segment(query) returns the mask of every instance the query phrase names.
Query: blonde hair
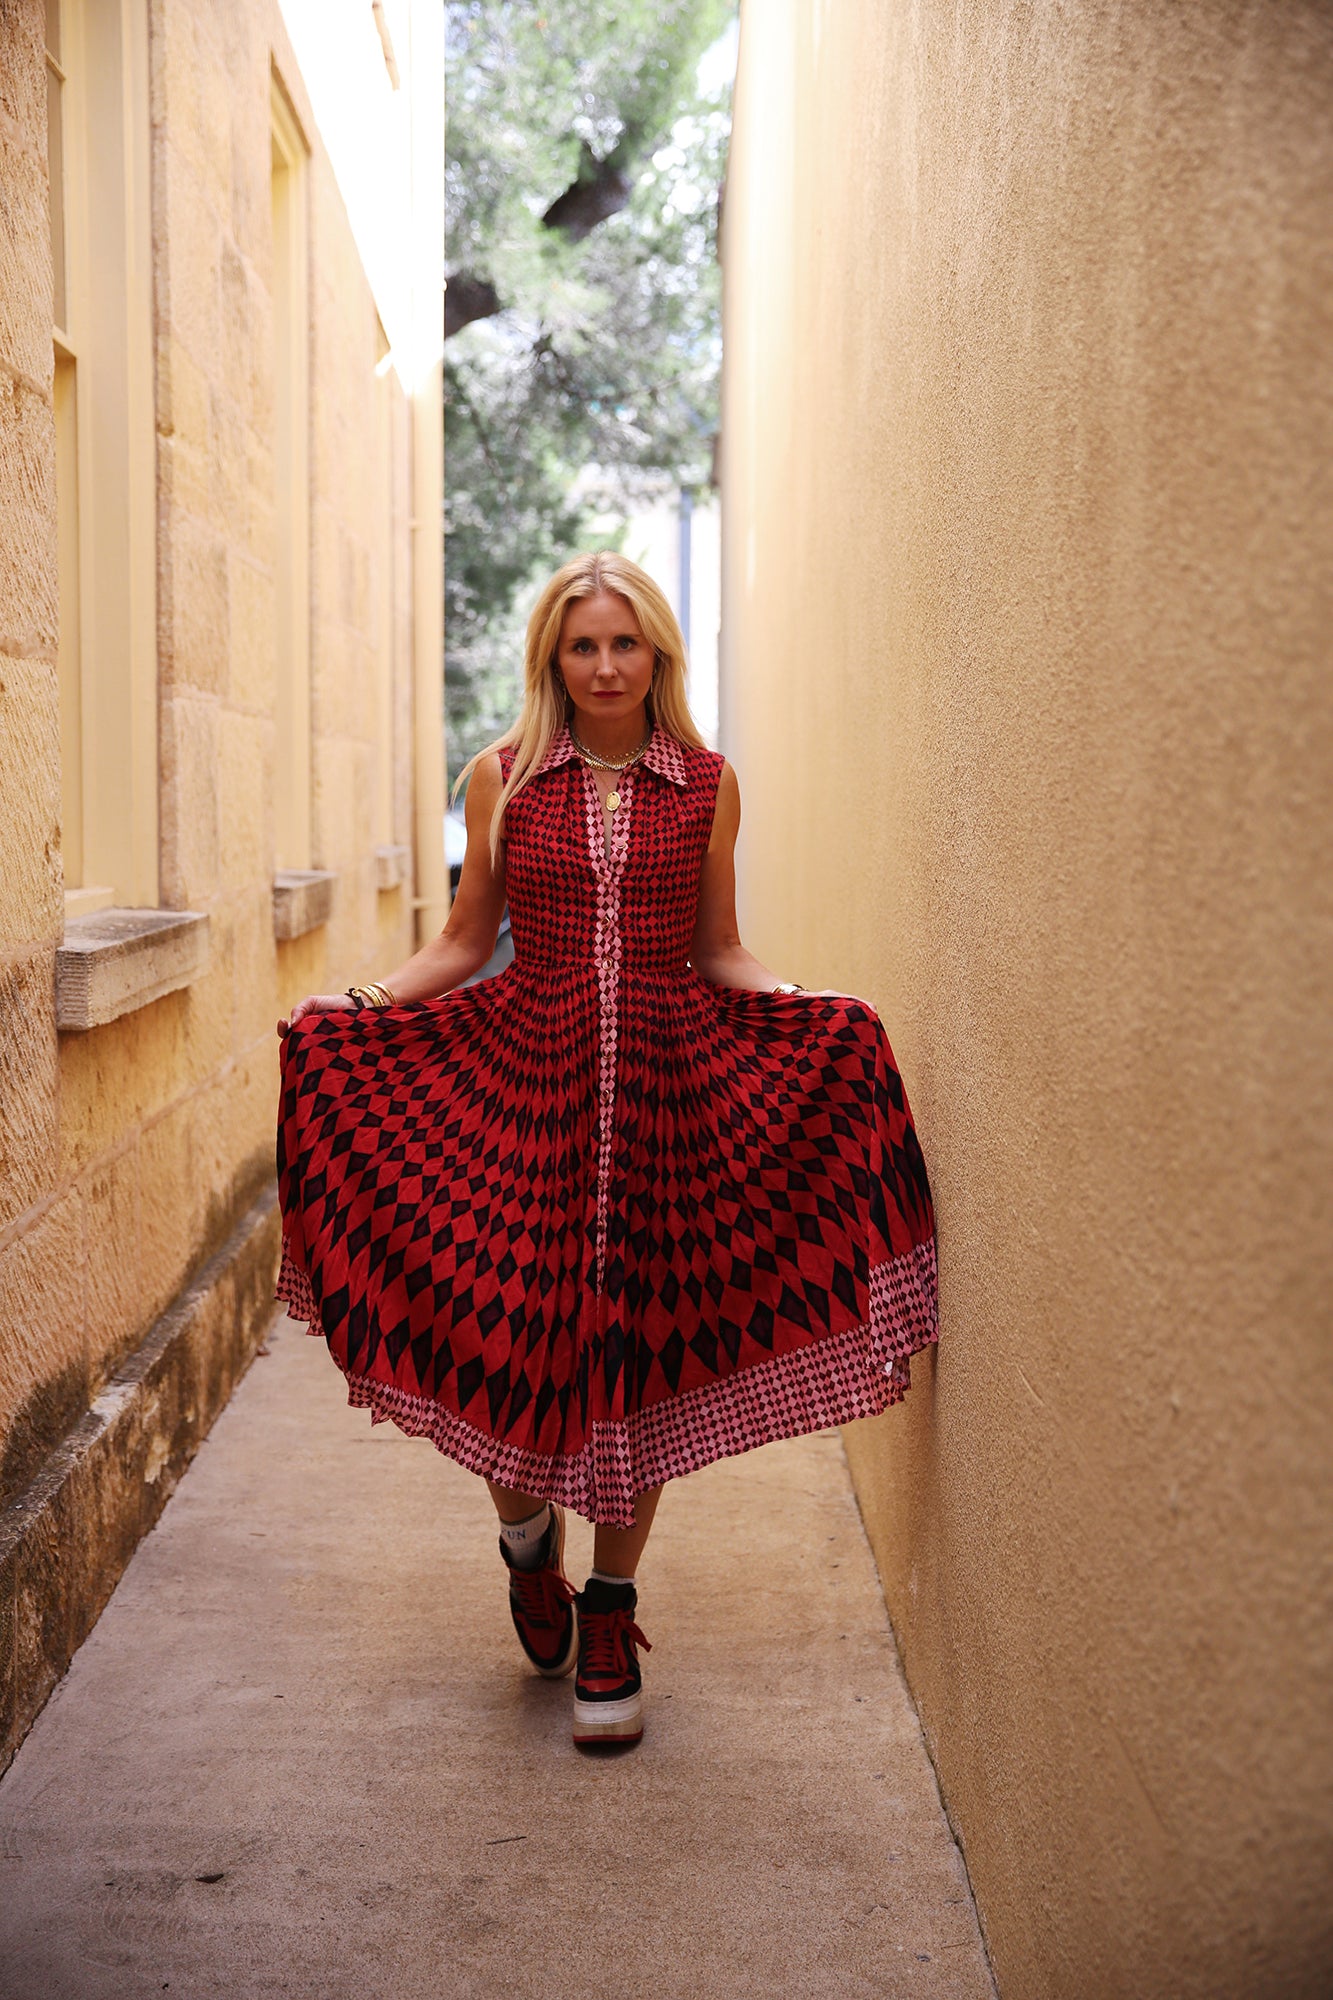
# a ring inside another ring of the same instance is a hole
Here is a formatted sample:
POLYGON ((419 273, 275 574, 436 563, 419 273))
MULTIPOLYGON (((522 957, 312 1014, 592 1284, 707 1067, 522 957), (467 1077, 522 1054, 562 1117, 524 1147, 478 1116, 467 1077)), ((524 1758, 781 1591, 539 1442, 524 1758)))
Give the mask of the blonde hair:
POLYGON ((507 805, 537 771, 551 743, 571 712, 571 704, 556 676, 558 648, 564 616, 569 603, 607 592, 628 601, 655 656, 654 680, 648 697, 649 720, 686 746, 703 747, 703 741, 691 717, 686 696, 686 656, 683 635, 664 593, 644 569, 618 552, 603 550, 577 555, 561 567, 544 587, 528 621, 525 650, 523 703, 512 727, 470 759, 455 780, 453 795, 484 757, 511 745, 515 751, 512 766, 490 821, 490 848, 493 867, 497 858, 507 805))

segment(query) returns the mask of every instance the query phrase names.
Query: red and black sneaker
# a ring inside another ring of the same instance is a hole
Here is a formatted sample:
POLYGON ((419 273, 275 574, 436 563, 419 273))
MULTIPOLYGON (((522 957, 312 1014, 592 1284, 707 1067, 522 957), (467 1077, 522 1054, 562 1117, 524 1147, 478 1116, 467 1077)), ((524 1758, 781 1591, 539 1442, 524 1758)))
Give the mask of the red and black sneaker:
POLYGON ((563 1511, 552 1502, 550 1523, 542 1542, 540 1563, 534 1568, 517 1569, 502 1538, 500 1544, 502 1556, 510 1571, 509 1602, 514 1626, 527 1657, 543 1677, 560 1678, 570 1673, 578 1655, 578 1632, 573 1606, 576 1594, 562 1571, 565 1528, 563 1511))
POLYGON ((642 1678, 635 1647, 652 1648, 634 1621, 637 1598, 633 1583, 611 1584, 593 1577, 575 1600, 579 1624, 578 1667, 575 1685, 573 1739, 576 1744, 637 1743, 643 1732, 642 1678))

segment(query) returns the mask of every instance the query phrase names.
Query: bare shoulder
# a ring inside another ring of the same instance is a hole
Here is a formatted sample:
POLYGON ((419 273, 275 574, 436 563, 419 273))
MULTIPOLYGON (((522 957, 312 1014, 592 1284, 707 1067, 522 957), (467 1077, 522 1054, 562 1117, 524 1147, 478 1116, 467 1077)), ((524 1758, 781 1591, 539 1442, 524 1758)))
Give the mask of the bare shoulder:
POLYGON ((729 761, 723 758, 720 767, 715 798, 711 845, 733 843, 740 823, 740 791, 736 773, 729 761))
POLYGON ((501 795, 504 781, 499 752, 491 751, 481 758, 469 778, 465 803, 465 816, 471 824, 474 814, 483 815, 488 820, 501 795))

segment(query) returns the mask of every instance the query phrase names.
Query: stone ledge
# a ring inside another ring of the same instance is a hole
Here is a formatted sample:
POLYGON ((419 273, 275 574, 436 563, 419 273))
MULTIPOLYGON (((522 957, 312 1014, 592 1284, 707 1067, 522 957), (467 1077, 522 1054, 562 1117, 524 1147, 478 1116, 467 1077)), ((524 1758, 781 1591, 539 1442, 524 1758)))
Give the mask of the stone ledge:
POLYGON ((274 935, 277 940, 288 941, 300 937, 328 921, 332 911, 334 886, 337 879, 336 872, 321 870, 289 870, 275 873, 273 887, 274 935))
POLYGON ((280 1244, 280 1216, 272 1183, 246 1212, 222 1248, 206 1262, 103 1391, 75 1430, 52 1452, 27 1489, 0 1513, 0 1772, 7 1765, 79 1646, 89 1635, 142 1536, 147 1533, 246 1369, 276 1311, 273 1296, 280 1244))
POLYGON ((412 849, 407 845, 380 845, 375 849, 376 881, 377 892, 385 892, 398 888, 410 879, 412 849))
POLYGON ((208 960, 208 916, 199 912, 112 908, 69 920, 56 956, 56 1017, 59 1030, 83 1032, 106 1023, 192 983, 205 971, 208 960))

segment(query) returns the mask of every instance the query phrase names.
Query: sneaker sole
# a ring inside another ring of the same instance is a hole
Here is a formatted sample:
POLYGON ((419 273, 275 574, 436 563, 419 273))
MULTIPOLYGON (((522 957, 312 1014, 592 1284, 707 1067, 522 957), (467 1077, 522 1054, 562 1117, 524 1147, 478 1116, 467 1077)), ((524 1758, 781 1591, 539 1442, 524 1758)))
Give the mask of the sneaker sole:
MULTIPOLYGON (((541 1677, 556 1680, 567 1677, 574 1669, 578 1658, 579 1635, 577 1609, 572 1607, 570 1643, 566 1655, 561 1662, 543 1667, 529 1657, 530 1662, 541 1677)), ((563 1510, 552 1501, 552 1510, 557 1526, 556 1568, 560 1576, 564 1578, 563 1558, 565 1539, 565 1516, 563 1510)))
POLYGON ((641 1693, 621 1700, 605 1702, 586 1702, 576 1699, 574 1705, 573 1738, 575 1744, 606 1742, 636 1742, 643 1735, 643 1703, 641 1693))

